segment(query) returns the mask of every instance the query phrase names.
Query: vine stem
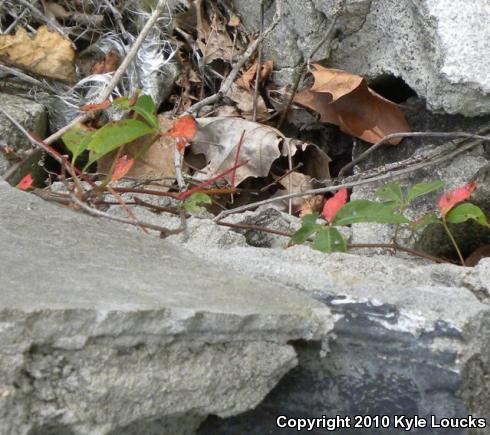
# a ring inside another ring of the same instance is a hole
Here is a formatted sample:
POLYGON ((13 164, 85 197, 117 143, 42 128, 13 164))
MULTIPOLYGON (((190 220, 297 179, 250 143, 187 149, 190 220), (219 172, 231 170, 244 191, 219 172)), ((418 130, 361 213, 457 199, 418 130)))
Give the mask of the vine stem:
POLYGON ((457 253, 462 266, 465 266, 465 261, 460 250, 458 245, 452 233, 449 228, 445 219, 445 217, 442 217, 442 224, 452 243, 457 253))

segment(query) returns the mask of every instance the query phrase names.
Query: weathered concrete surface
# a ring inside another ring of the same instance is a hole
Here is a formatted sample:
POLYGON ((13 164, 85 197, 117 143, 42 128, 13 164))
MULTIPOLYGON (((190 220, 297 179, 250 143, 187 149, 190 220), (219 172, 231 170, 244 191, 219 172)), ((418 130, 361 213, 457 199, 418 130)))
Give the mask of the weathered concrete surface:
POLYGON ((329 309, 307 297, 290 292, 277 284, 264 284, 222 268, 219 261, 207 263, 165 241, 126 231, 117 224, 94 219, 43 201, 0 182, 0 433, 14 435, 59 433, 81 435, 152 433, 165 434, 190 434, 208 414, 231 416, 255 407, 286 372, 297 364, 296 354, 287 341, 299 339, 318 339, 331 329, 329 309))
MULTIPOLYGON (((318 61, 327 59, 330 67, 342 69, 371 78, 389 74, 402 78, 420 97, 425 98, 430 109, 474 116, 490 112, 490 29, 488 25, 490 18, 490 8, 487 0, 471 2, 464 0, 420 0, 410 1, 388 0, 346 0, 345 13, 338 22, 340 31, 331 47, 323 46, 313 58, 318 61)), ((283 72, 290 71, 308 57, 312 50, 322 38, 331 21, 334 7, 340 0, 285 0, 283 20, 265 45, 265 57, 274 59, 278 68, 283 68, 283 72)), ((247 0, 233 0, 233 4, 247 28, 257 30, 260 19, 260 3, 247 0)), ((272 3, 266 11, 268 20, 272 16, 274 8, 272 3)))
MULTIPOLYGON (((228 249, 222 259, 223 264, 264 280, 293 287, 329 306, 336 316, 334 331, 323 338, 321 344, 297 343, 300 365, 287 375, 256 410, 230 419, 209 419, 200 429, 200 434, 237 434, 297 433, 296 429, 279 429, 274 426, 278 416, 321 418, 339 415, 409 415, 447 417, 461 417, 469 414, 486 419, 488 428, 479 430, 427 428, 416 432, 423 434, 490 434, 490 428, 490 279, 490 259, 483 260, 473 269, 447 265, 435 265, 417 260, 392 257, 386 255, 366 256, 347 254, 322 254, 302 245, 285 250, 270 250, 238 247, 228 249)), ((369 428, 336 431, 343 434, 405 433, 403 429, 392 428, 386 430, 369 428)), ((221 251, 217 249, 207 249, 208 259, 217 259, 221 251)), ((324 434, 327 430, 320 428, 307 433, 324 434)))

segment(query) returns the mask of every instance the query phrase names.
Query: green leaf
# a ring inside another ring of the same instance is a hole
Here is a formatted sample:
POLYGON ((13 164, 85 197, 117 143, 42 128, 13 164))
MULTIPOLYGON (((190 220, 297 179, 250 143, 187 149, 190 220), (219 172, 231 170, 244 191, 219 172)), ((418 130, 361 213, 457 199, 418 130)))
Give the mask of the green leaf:
POLYGON ((91 151, 88 166, 105 155, 116 149, 122 145, 129 143, 143 136, 150 134, 155 133, 154 129, 141 121, 129 119, 125 119, 120 121, 106 124, 105 126, 95 132, 86 148, 91 151))
POLYGON ((421 228, 430 224, 442 224, 442 223, 439 217, 434 213, 431 213, 426 215, 414 222, 410 224, 413 229, 413 230, 417 230, 421 228))
POLYGON ((200 213, 200 208, 199 204, 211 204, 212 202, 211 198, 208 195, 201 192, 196 192, 184 201, 183 206, 185 210, 191 213, 196 214, 200 213))
POLYGON ((74 164, 77 159, 82 152, 86 150, 89 143, 94 133, 94 131, 88 129, 78 124, 62 135, 62 139, 64 143, 69 150, 72 154, 72 163, 74 164))
POLYGON ((482 210, 478 207, 473 204, 469 203, 464 203, 459 205, 454 208, 446 215, 445 219, 447 223, 457 224, 465 222, 468 220, 473 219, 478 223, 483 226, 490 227, 487 218, 482 210))
POLYGON ((129 110, 130 107, 129 98, 130 97, 124 96, 113 100, 113 104, 117 106, 119 109, 124 110, 129 110))
POLYGON ((376 192, 377 196, 381 199, 385 201, 391 202, 395 202, 399 206, 403 201, 403 196, 401 188, 399 184, 395 182, 393 182, 379 188, 376 192))
POLYGON ((302 224, 301 228, 294 233, 291 238, 291 244, 301 244, 305 242, 309 237, 315 233, 320 229, 323 228, 323 225, 316 224, 317 219, 319 218, 319 214, 315 213, 311 213, 302 217, 302 224))
POLYGON ((315 225, 318 218, 319 218, 319 214, 317 213, 311 213, 313 214, 308 214, 302 217, 302 226, 310 226, 315 225))
POLYGON ((420 183, 413 186, 408 193, 407 197, 407 201, 410 202, 416 198, 427 194, 437 190, 443 187, 445 183, 442 181, 439 180, 431 182, 425 183, 420 183))
POLYGON ((332 227, 324 227, 319 230, 313 243, 313 248, 322 252, 330 253, 333 252, 347 252, 347 244, 344 238, 340 232, 336 228, 332 227))
POLYGON ((160 128, 156 114, 156 107, 154 102, 152 98, 148 95, 144 95, 139 97, 134 105, 130 105, 129 97, 121 97, 114 100, 112 103, 122 110, 132 110, 141 116, 149 125, 157 130, 160 128))
POLYGON ((291 243, 294 244, 301 244, 305 242, 311 236, 322 228, 324 227, 320 225, 304 225, 292 235, 291 239, 291 243))
POLYGON ((152 98, 148 95, 144 95, 139 97, 135 105, 131 106, 130 109, 134 111, 140 115, 147 123, 158 131, 160 127, 156 115, 156 107, 154 102, 152 98))
POLYGON ((387 204, 365 200, 353 200, 342 207, 336 216, 333 222, 334 225, 348 225, 356 223, 369 223, 394 224, 409 223, 409 220, 404 216, 394 211, 393 204, 387 204))

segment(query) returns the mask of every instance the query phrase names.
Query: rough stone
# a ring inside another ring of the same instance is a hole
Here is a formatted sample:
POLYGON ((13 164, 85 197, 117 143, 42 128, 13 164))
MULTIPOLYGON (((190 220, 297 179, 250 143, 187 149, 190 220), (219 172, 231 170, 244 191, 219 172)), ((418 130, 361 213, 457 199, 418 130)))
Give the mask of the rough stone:
POLYGON ((231 416, 255 407, 286 372, 297 363, 296 355, 288 341, 300 339, 318 339, 332 327, 328 308, 310 298, 290 292, 282 286, 265 284, 222 268, 218 262, 207 263, 168 242, 122 230, 118 224, 98 220, 43 201, 0 182, 0 427, 2 433, 16 435, 58 433, 86 435, 150 433, 167 434, 191 434, 208 414, 231 416))
MULTIPOLYGON (((390 181, 396 181, 406 190, 417 183, 441 180, 446 184, 444 188, 414 201, 406 210, 406 214, 412 219, 417 219, 426 214, 437 210, 437 202, 443 191, 448 191, 476 179, 478 186, 470 201, 483 209, 487 216, 490 216, 490 192, 488 187, 490 167, 490 148, 486 142, 452 159, 408 173, 395 179, 375 184, 356 186, 353 190, 352 199, 375 199, 377 188, 390 181)), ((368 170, 412 157, 425 155, 438 149, 442 150, 448 143, 448 139, 424 138, 406 138, 400 145, 382 147, 357 165, 356 172, 368 170)), ((455 132, 459 131, 488 134, 489 117, 467 118, 461 116, 432 114, 425 109, 407 113, 408 120, 414 131, 434 131, 455 132)), ((411 231, 402 229, 398 235, 398 242, 405 246, 414 247, 435 255, 454 256, 454 249, 442 226, 432 225, 412 236, 411 231)), ((480 246, 490 243, 490 231, 472 221, 464 224, 452 226, 452 230, 465 257, 480 246)), ((394 236, 394 227, 389 225, 355 224, 352 228, 352 243, 389 243, 394 236)), ((355 158, 367 149, 366 145, 359 144, 354 147, 353 156, 355 158)))
MULTIPOLYGON (((427 100, 427 105, 431 110, 472 116, 490 113, 490 60, 488 56, 490 49, 490 31, 488 25, 490 10, 479 2, 432 0, 419 0, 412 2, 393 0, 347 0, 344 13, 338 22, 339 32, 331 47, 321 47, 314 58, 315 62, 328 59, 328 66, 353 72, 371 79, 387 75, 400 77, 421 97, 427 100)), ((279 76, 291 84, 290 74, 309 54, 322 38, 332 19, 334 6, 339 0, 308 0, 304 2, 285 0, 283 19, 265 45, 265 58, 274 59, 278 68, 282 68, 279 76)), ((233 0, 233 4, 248 29, 258 30, 260 21, 260 3, 243 0, 233 0)), ((275 7, 271 3, 265 16, 270 20, 275 7)))
MULTIPOLYGON (((0 93, 3 109, 7 112, 28 131, 36 133, 41 137, 45 137, 47 126, 47 112, 43 106, 31 100, 8 94, 0 93)), ((32 145, 26 137, 0 112, 0 145, 10 146, 16 150, 30 149, 32 145)), ((0 176, 4 174, 9 169, 11 162, 0 151, 0 176)), ((40 168, 34 167, 34 173, 38 172, 40 168)), ((33 165, 33 162, 28 163, 33 165)))
MULTIPOLYGON (((482 430, 453 429, 452 434, 489 434, 490 411, 488 404, 490 397, 490 316, 489 281, 490 259, 483 260, 473 269, 447 265, 436 265, 420 260, 406 260, 385 255, 365 256, 346 254, 321 254, 303 245, 283 251, 240 247, 229 249, 225 258, 216 249, 206 250, 209 259, 217 258, 231 270, 239 270, 264 281, 287 285, 321 301, 336 314, 334 330, 319 343, 297 342, 295 347, 299 355, 300 364, 289 373, 255 410, 230 419, 210 418, 200 429, 199 434, 231 434, 298 433, 295 428, 278 430, 275 425, 277 416, 312 418, 363 415, 415 415, 427 418, 434 414, 436 418, 473 416, 486 419, 487 427, 482 430)), ((391 423, 391 428, 375 430, 371 428, 337 430, 342 434, 404 433, 403 429, 395 429, 391 423)), ((423 434, 444 434, 448 429, 429 427, 416 432, 423 434)), ((317 428, 308 433, 324 434, 325 428, 317 428)))
MULTIPOLYGON (((0 93, 3 109, 7 112, 28 131, 34 132, 43 138, 46 134, 47 124, 47 114, 45 108, 41 105, 31 100, 8 94, 0 93)), ((0 140, 10 146, 18 150, 23 149, 28 149, 33 146, 26 137, 0 112, 0 140)))

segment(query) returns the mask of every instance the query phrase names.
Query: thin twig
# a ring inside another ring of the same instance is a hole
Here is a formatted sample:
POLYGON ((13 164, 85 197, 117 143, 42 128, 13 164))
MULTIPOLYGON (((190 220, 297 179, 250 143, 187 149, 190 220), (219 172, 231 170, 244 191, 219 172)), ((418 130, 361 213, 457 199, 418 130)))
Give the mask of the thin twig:
POLYGON ((185 111, 188 113, 195 114, 205 106, 214 104, 221 100, 228 92, 236 79, 241 69, 250 58, 262 42, 275 28, 282 18, 282 0, 276 0, 276 10, 275 15, 271 24, 257 39, 250 44, 246 50, 240 57, 232 69, 227 77, 222 83, 218 92, 198 102, 185 111))
MULTIPOLYGON (((30 133, 16 120, 11 116, 9 112, 0 107, 0 112, 34 145, 35 149, 41 148, 45 152, 50 155, 63 167, 65 167, 69 174, 78 182, 77 174, 77 170, 59 153, 53 148, 42 140, 38 140, 34 135, 30 133)), ((11 174, 10 172, 3 177, 6 181, 10 178, 11 174)), ((90 183, 93 183, 88 177, 84 180, 90 183)))
MULTIPOLYGON (((301 162, 299 162, 296 166, 289 170, 289 169, 282 175, 277 178, 272 182, 265 186, 264 186, 258 190, 258 192, 262 192, 266 191, 277 184, 293 172, 301 168, 301 167, 305 165, 301 162)), ((290 190, 292 190, 291 187, 290 190)))
MULTIPOLYGON (((341 184, 333 186, 328 186, 323 188, 313 189, 302 192, 298 192, 264 200, 238 207, 234 209, 224 211, 215 217, 214 221, 219 221, 228 215, 253 209, 266 204, 281 200, 287 200, 291 198, 307 196, 330 192, 334 192, 342 188, 351 188, 356 186, 374 183, 409 173, 450 159, 481 143, 476 141, 468 144, 458 149, 439 158, 424 162, 415 164, 399 170, 393 171, 380 175, 354 181, 345 182, 341 184)), ((481 140, 490 140, 488 136, 473 135, 466 133, 469 137, 478 138, 481 140)))
POLYGON ((179 190, 181 192, 186 190, 186 183, 185 183, 182 171, 182 154, 177 147, 177 143, 176 145, 175 143, 173 153, 174 160, 175 178, 176 179, 179 190))
POLYGON ((127 214, 130 220, 131 220, 138 226, 147 234, 149 233, 146 229, 140 222, 131 210, 127 205, 121 196, 116 192, 114 190, 109 184, 105 188, 113 195, 125 211, 127 214))
POLYGON ((332 18, 332 20, 324 36, 313 49, 301 66, 298 72, 293 86, 292 91, 285 109, 284 109, 278 122, 276 128, 280 129, 284 122, 290 109, 301 82, 307 69, 318 50, 326 43, 330 44, 335 33, 334 31, 338 19, 344 11, 344 6, 345 0, 341 0, 332 18))
MULTIPOLYGON (((133 60, 148 34, 167 4, 167 0, 159 0, 149 19, 148 20, 129 51, 109 82, 101 93, 99 99, 96 103, 101 102, 109 98, 112 92, 133 60)), ((93 111, 91 114, 83 114, 77 117, 64 127, 45 139, 46 143, 50 144, 61 138, 61 136, 79 123, 82 123, 88 120, 93 115, 93 111)))
MULTIPOLYGON (((237 148, 234 165, 237 168, 239 161, 241 150, 242 145, 243 143, 246 130, 243 130, 238 143, 237 148)), ((236 174, 237 170, 236 168, 232 173, 231 180, 231 185, 234 189, 235 185, 236 179, 236 174)))
POLYGON ((183 201, 196 192, 203 191, 204 188, 219 180, 223 178, 230 173, 234 173, 232 172, 237 170, 236 169, 245 165, 248 163, 248 160, 240 162, 239 163, 215 176, 200 184, 186 191, 180 193, 176 198, 183 201))
POLYGON ((170 230, 164 227, 148 223, 142 222, 137 223, 131 220, 114 216, 97 209, 92 208, 85 203, 78 199, 74 194, 70 193, 70 197, 75 204, 79 206, 82 210, 95 217, 100 217, 111 220, 130 225, 139 227, 143 227, 165 233, 172 232, 178 230, 170 230))
MULTIPOLYGON (((407 253, 411 255, 423 258, 438 263, 448 263, 455 264, 454 262, 441 258, 430 255, 412 248, 404 247, 394 243, 388 244, 374 244, 367 243, 363 244, 348 244, 348 249, 389 249, 407 253)), ((243 229, 257 231, 287 237, 289 238, 294 234, 289 232, 271 229, 257 225, 222 222, 217 222, 218 225, 238 229, 243 229)))
POLYGON ((278 230, 270 229, 268 228, 250 224, 231 223, 225 222, 216 222, 217 225, 238 229, 242 229, 258 231, 286 237, 291 237, 292 233, 287 232, 278 230))
POLYGON ((51 19, 46 16, 29 1, 25 0, 16 0, 25 7, 29 9, 36 18, 55 30, 67 39, 71 44, 73 48, 76 48, 74 44, 66 34, 61 26, 53 19, 51 19))
MULTIPOLYGON (((256 123, 257 115, 257 109, 259 93, 260 78, 262 63, 262 42, 258 45, 257 66, 256 73, 255 86, 253 100, 253 110, 252 121, 256 123)), ((264 0, 260 0, 260 29, 259 38, 261 38, 264 30, 264 0)))
POLYGON ((465 138, 478 139, 486 141, 490 140, 490 136, 484 136, 463 132, 404 132, 402 133, 396 133, 390 134, 382 138, 381 140, 374 144, 356 158, 342 168, 339 172, 338 178, 341 178, 345 173, 348 170, 371 154, 383 145, 393 139, 412 137, 458 138, 465 138))

